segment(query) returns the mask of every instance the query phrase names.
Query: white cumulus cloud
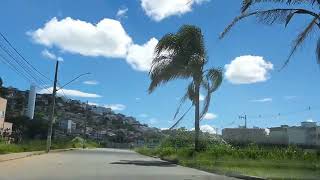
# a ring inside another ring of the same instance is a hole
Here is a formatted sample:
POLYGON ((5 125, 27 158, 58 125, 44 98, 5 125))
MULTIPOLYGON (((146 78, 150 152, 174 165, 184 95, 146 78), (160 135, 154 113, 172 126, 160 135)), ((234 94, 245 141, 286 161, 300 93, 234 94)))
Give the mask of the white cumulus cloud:
POLYGON ((59 56, 57 56, 53 53, 48 50, 49 49, 44 49, 41 53, 43 57, 47 58, 52 60, 63 61, 63 58, 59 56))
POLYGON ((247 55, 243 56, 240 56, 231 61, 231 63, 225 65, 225 75, 226 79, 230 81, 233 84, 248 84, 260 82, 263 82, 269 79, 269 72, 274 69, 273 68, 273 64, 270 62, 266 61, 263 57, 259 56, 256 56, 247 55))
MULTIPOLYGON (((58 91, 57 90, 57 94, 58 96, 62 96, 64 95, 73 97, 90 98, 98 98, 102 97, 101 95, 90 93, 83 92, 78 90, 67 89, 63 89, 58 91)), ((43 89, 38 92, 40 94, 51 94, 53 91, 53 87, 48 87, 50 88, 43 89)), ((56 88, 59 89, 59 87, 56 88)))
POLYGON ((98 81, 94 80, 87 80, 89 81, 84 81, 83 84, 90 85, 97 85, 100 83, 98 81))
POLYGON ((119 20, 120 19, 128 16, 126 16, 126 15, 128 11, 128 8, 122 8, 118 9, 116 16, 119 20))
POLYGON ((110 108, 115 111, 122 111, 126 109, 126 106, 122 104, 110 104, 106 105, 103 107, 110 108))
POLYGON ((192 11, 192 6, 196 4, 202 4, 200 3, 211 1, 209 0, 140 0, 141 2, 141 6, 147 15, 156 21, 160 21, 170 16, 177 15, 181 15, 186 13, 192 11))
POLYGON ((203 119, 208 120, 212 120, 217 118, 218 116, 216 114, 212 113, 206 113, 203 118, 203 119))
POLYGON ((141 71, 147 71, 150 69, 152 61, 154 50, 158 42, 159 41, 155 38, 151 38, 148 42, 142 45, 138 45, 134 44, 128 48, 128 54, 126 60, 129 63, 133 69, 141 71))
MULTIPOLYGON (((206 132, 212 134, 217 134, 217 129, 215 127, 205 124, 207 125, 202 125, 201 124, 200 129, 202 132, 206 132)), ((195 128, 190 129, 193 130, 195 130, 195 128)))
MULTIPOLYGON (((156 38, 152 38, 144 44, 140 45, 133 42, 131 37, 127 33, 119 21, 112 19, 104 18, 96 24, 68 17, 64 19, 58 20, 55 16, 41 28, 34 31, 30 31, 26 34, 30 35, 34 42, 40 44, 49 48, 56 47, 65 52, 73 53, 91 57, 120 58, 125 60, 130 64, 133 69, 140 71, 148 71, 151 65, 154 49, 158 41, 156 38)), ((45 54, 49 57, 54 57, 47 53, 45 54)))
POLYGON ((272 98, 264 98, 260 99, 255 99, 250 101, 255 102, 262 102, 260 103, 267 102, 271 102, 272 100, 272 98))
POLYGON ((212 134, 217 134, 216 128, 213 127, 209 125, 202 125, 201 124, 200 129, 202 132, 206 132, 212 134))
POLYGON ((132 42, 131 38, 126 32, 122 26, 120 22, 115 20, 106 18, 102 20, 96 24, 92 24, 84 21, 73 19, 68 17, 59 21, 56 17, 54 17, 44 25, 44 27, 28 33, 32 38, 35 42, 49 47, 55 46, 63 50, 68 52, 80 54, 86 56, 93 56, 116 57, 125 57, 127 52, 128 47, 132 42))

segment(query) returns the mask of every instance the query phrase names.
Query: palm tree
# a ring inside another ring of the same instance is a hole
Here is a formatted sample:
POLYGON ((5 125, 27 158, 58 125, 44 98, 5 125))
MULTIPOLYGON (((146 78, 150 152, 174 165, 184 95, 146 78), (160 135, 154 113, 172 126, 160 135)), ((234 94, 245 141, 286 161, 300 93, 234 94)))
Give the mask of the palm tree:
MULTIPOLYGON (((187 92, 183 97, 180 105, 175 116, 176 118, 182 103, 189 99, 193 103, 188 112, 192 106, 195 106, 195 150, 199 151, 199 141, 200 121, 207 112, 209 107, 211 93, 217 90, 222 81, 222 71, 219 69, 211 68, 204 71, 204 67, 207 63, 207 59, 203 37, 201 30, 197 27, 190 25, 183 25, 176 34, 170 33, 161 38, 155 49, 155 55, 153 59, 151 69, 149 73, 151 81, 148 91, 151 93, 160 85, 172 80, 180 78, 181 79, 191 79, 191 81, 187 88, 187 92), (199 96, 201 87, 206 91, 206 95, 202 110, 200 113, 200 103, 199 96)), ((174 126, 179 123, 186 113, 177 121, 174 126)))
MULTIPOLYGON (((284 24, 286 28, 287 26, 294 17, 304 15, 311 17, 308 23, 303 29, 293 42, 292 48, 289 55, 284 64, 282 68, 286 66, 295 52, 303 43, 306 39, 316 28, 320 30, 320 15, 319 10, 320 4, 320 0, 243 0, 241 11, 241 15, 235 17, 233 21, 229 24, 221 34, 220 39, 224 37, 237 22, 248 17, 255 16, 259 22, 271 25, 275 23, 279 23, 284 24), (285 8, 275 8, 259 10, 255 9, 253 6, 260 3, 274 3, 285 6, 285 8), (291 6, 293 8, 286 8, 291 6), (313 8, 316 7, 316 9, 313 8)), ((320 63, 320 36, 316 46, 316 52, 317 62, 320 63)))

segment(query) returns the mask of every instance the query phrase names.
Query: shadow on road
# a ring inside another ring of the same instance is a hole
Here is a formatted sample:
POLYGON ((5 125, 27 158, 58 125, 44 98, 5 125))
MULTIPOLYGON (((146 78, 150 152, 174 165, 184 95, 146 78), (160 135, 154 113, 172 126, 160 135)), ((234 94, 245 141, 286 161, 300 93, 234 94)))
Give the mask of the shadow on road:
POLYGON ((175 167, 176 165, 169 162, 163 161, 156 161, 152 160, 152 161, 134 160, 120 160, 120 162, 113 162, 109 164, 116 164, 129 165, 146 166, 151 166, 168 167, 175 167))

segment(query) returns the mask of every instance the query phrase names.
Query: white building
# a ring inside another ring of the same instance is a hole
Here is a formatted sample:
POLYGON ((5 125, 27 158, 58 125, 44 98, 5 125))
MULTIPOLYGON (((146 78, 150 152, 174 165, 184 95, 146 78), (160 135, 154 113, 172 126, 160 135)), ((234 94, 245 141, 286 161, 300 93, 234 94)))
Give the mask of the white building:
POLYGON ((70 133, 68 134, 75 132, 76 128, 76 123, 75 123, 71 120, 63 120, 61 121, 60 121, 59 125, 62 129, 66 131, 66 133, 70 133))
POLYGON ((98 106, 97 106, 94 105, 90 107, 91 111, 95 112, 94 113, 102 115, 106 113, 112 113, 112 112, 111 108, 109 108, 98 106))
POLYGON ((291 126, 284 125, 280 127, 272 128, 270 128, 270 137, 269 139, 270 143, 275 144, 281 144, 288 145, 292 144, 296 145, 313 146, 320 146, 320 127, 314 122, 313 122, 306 121, 301 123, 301 126, 291 126))
POLYGON ((35 118, 34 117, 35 104, 36 100, 36 89, 35 85, 32 84, 30 87, 28 99, 28 105, 26 113, 26 116, 30 118, 31 119, 35 118))
POLYGON ((249 143, 251 142, 261 144, 289 145, 310 146, 320 146, 320 126, 317 126, 316 122, 305 121, 301 123, 301 126, 293 126, 283 125, 279 127, 275 127, 269 128, 269 133, 267 133, 265 129, 255 128, 227 128, 222 130, 222 135, 223 139, 229 142, 236 143, 249 143))

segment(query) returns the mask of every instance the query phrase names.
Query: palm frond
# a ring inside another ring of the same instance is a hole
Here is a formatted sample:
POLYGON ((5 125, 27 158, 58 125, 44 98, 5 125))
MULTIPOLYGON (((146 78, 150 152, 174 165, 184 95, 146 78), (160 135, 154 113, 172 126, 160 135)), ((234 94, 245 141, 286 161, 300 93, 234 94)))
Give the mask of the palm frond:
POLYGON ((286 27, 290 21, 295 14, 301 14, 310 15, 316 18, 318 18, 320 17, 317 13, 304 9, 270 9, 272 10, 260 11, 256 14, 256 18, 257 17, 259 22, 270 25, 274 23, 284 23, 286 27))
POLYGON ((241 20, 248 17, 256 14, 258 12, 253 12, 249 13, 243 13, 239 16, 235 17, 231 23, 229 24, 219 36, 219 40, 220 39, 224 38, 227 33, 232 29, 230 28, 233 28, 236 24, 237 23, 241 20))
POLYGON ((163 84, 171 80, 179 78, 189 78, 190 76, 190 72, 178 66, 172 60, 168 60, 168 58, 166 61, 162 61, 152 66, 152 67, 149 74, 151 79, 151 82, 148 89, 149 93, 153 92, 155 88, 159 86, 161 84, 163 84))
POLYGON ((161 55, 161 53, 169 51, 173 51, 173 52, 178 50, 179 48, 179 44, 177 43, 177 39, 176 35, 169 33, 170 34, 166 34, 165 36, 161 38, 155 48, 155 55, 157 56, 161 55))
POLYGON ((315 4, 320 5, 320 0, 244 0, 242 1, 241 12, 243 13, 247 10, 253 5, 259 3, 286 3, 287 5, 300 4, 309 4, 313 5, 315 4))
POLYGON ((219 88, 222 82, 223 76, 222 70, 220 69, 212 68, 208 70, 206 72, 205 78, 204 76, 202 82, 202 86, 206 91, 206 95, 203 103, 202 108, 200 115, 200 120, 203 119, 203 118, 208 111, 211 99, 211 94, 219 88))
POLYGON ((169 128, 171 130, 177 127, 179 124, 184 118, 191 109, 192 108, 192 104, 187 110, 188 111, 185 111, 183 115, 169 128))
MULTIPOLYGON (((177 116, 178 116, 179 113, 182 106, 186 100, 187 98, 187 94, 181 98, 180 103, 176 111, 172 120, 173 121, 175 121, 177 116)), ((180 117, 176 123, 169 129, 175 128, 183 118, 180 117)))
POLYGON ((312 31, 313 29, 317 24, 317 22, 316 24, 318 18, 314 18, 306 27, 298 36, 297 38, 293 43, 293 45, 289 55, 287 59, 283 65, 280 70, 282 70, 289 62, 291 58, 294 54, 298 48, 299 47, 300 47, 305 40, 312 31))
POLYGON ((248 17, 253 16, 257 18, 259 22, 267 24, 272 24, 276 22, 280 23, 284 23, 286 26, 290 21, 291 19, 294 14, 305 14, 310 15, 316 18, 319 18, 319 15, 314 12, 308 10, 302 9, 282 8, 278 8, 280 9, 273 9, 257 11, 245 13, 243 13, 239 16, 235 17, 234 19, 225 29, 220 35, 219 38, 222 39, 231 29, 233 27, 241 20, 248 17))
POLYGON ((211 93, 217 90, 220 86, 222 82, 223 78, 223 73, 222 69, 210 68, 212 69, 209 69, 207 74, 206 75, 208 79, 210 84, 211 84, 209 89, 211 93))
POLYGON ((206 89, 206 95, 203 103, 202 108, 200 115, 200 120, 202 120, 205 115, 208 111, 211 100, 211 93, 209 89, 206 89))
POLYGON ((243 13, 252 5, 253 1, 254 0, 243 0, 242 3, 241 9, 241 13, 243 13))
POLYGON ((184 96, 187 97, 190 101, 191 99, 192 104, 194 105, 196 101, 194 100, 196 100, 195 97, 196 93, 195 86, 194 82, 191 82, 188 86, 186 95, 184 96))

